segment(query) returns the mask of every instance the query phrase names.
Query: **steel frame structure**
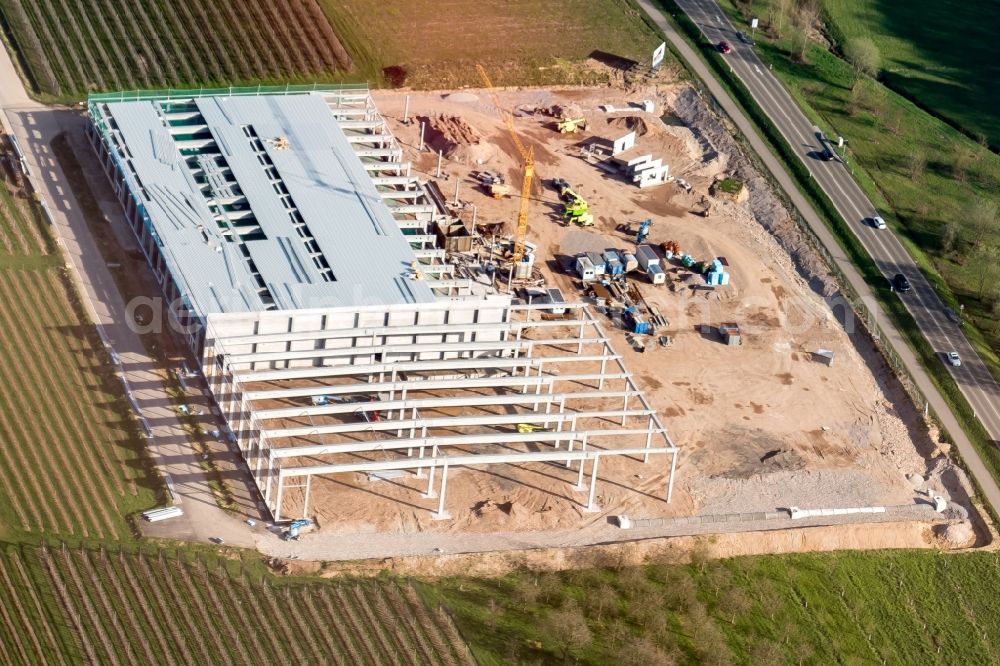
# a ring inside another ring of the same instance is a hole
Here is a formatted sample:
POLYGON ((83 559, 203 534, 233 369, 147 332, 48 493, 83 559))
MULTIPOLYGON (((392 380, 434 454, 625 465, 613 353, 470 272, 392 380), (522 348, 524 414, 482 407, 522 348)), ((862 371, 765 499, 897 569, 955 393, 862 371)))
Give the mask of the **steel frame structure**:
POLYGON ((288 488, 302 488, 301 515, 308 515, 311 478, 316 475, 403 470, 429 478, 425 498, 439 498, 435 518, 446 518, 445 498, 449 468, 500 463, 547 462, 579 466, 576 490, 585 490, 584 466, 591 464, 587 510, 596 510, 595 491, 600 458, 611 456, 638 456, 647 464, 652 454, 670 454, 665 502, 671 500, 678 448, 585 304, 565 304, 565 314, 551 315, 551 305, 514 304, 504 296, 475 301, 440 301, 434 304, 374 306, 209 315, 202 362, 204 374, 261 495, 276 521, 285 518, 283 506, 288 488), (440 492, 435 488, 436 470, 441 470, 440 492))

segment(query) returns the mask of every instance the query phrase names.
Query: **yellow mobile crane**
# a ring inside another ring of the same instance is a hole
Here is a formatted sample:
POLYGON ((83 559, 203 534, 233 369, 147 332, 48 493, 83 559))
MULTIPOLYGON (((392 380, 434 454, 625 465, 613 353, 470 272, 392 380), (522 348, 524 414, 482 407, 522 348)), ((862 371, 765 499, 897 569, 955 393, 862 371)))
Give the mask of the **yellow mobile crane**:
POLYGON ((534 155, 533 146, 525 147, 519 137, 514 126, 512 115, 504 109, 490 80, 488 75, 483 67, 477 63, 476 68, 513 141, 515 147, 521 156, 524 164, 524 174, 521 193, 521 200, 515 237, 513 259, 515 263, 521 261, 525 253, 525 243, 527 228, 527 217, 530 192, 534 171, 534 155))

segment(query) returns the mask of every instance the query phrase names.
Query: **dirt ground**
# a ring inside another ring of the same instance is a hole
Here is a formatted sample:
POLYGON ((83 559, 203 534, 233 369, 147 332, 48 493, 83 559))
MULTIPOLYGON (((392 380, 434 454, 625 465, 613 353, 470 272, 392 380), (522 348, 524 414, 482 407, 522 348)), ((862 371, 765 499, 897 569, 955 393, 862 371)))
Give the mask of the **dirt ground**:
MULTIPOLYGON (((452 470, 446 504, 452 520, 433 521, 437 499, 422 497, 427 481, 408 475, 376 482, 361 476, 314 480, 312 503, 324 532, 538 530, 588 525, 621 513, 643 517, 773 510, 786 507, 829 508, 912 503, 928 472, 928 461, 940 455, 921 416, 908 407, 886 368, 861 335, 849 336, 835 318, 830 304, 813 291, 772 236, 755 220, 749 204, 713 199, 709 217, 691 215, 731 159, 665 111, 678 90, 660 87, 627 95, 614 88, 501 92, 525 142, 534 146, 537 162, 528 240, 536 245, 537 264, 551 286, 559 286, 570 300, 586 297, 576 277, 562 270, 565 260, 580 251, 634 247, 634 231, 644 218, 654 220, 649 243, 673 241, 697 260, 726 258, 731 284, 710 293, 689 288, 704 281, 679 266, 670 267, 667 286, 654 286, 640 276, 634 282, 668 320, 672 346, 661 348, 648 339, 645 353, 639 353, 609 319, 602 321, 614 344, 681 449, 672 504, 664 503, 667 465, 662 458, 647 465, 628 459, 602 463, 597 514, 582 512, 586 497, 572 490, 578 472, 555 465, 538 464, 452 470), (638 146, 671 166, 671 175, 691 183, 691 193, 672 183, 642 190, 604 171, 583 156, 594 135, 618 135, 637 128, 638 146), (564 177, 590 204, 596 224, 589 228, 565 227, 559 218, 559 200, 549 181, 564 177), (559 134, 545 109, 564 106, 589 118, 588 130, 575 135, 559 134), (700 327, 738 321, 743 333, 743 346, 727 346, 700 327), (813 360, 818 349, 834 351, 832 366, 813 360), (653 114, 628 105, 646 98, 657 104, 653 114)), ((475 209, 477 225, 497 224, 500 236, 510 233, 517 215, 520 161, 487 93, 465 90, 457 92, 409 94, 410 124, 402 124, 405 93, 375 92, 376 102, 421 177, 435 178, 439 149, 443 155, 439 185, 450 200, 457 189, 466 221, 475 209), (505 175, 516 196, 496 201, 485 194, 469 173, 483 169, 505 175), (420 121, 433 151, 418 152, 420 121)), ((925 485, 946 491, 938 474, 925 485)), ((962 494, 960 481, 946 489, 962 494)), ((953 468, 938 461, 934 469, 953 468)))

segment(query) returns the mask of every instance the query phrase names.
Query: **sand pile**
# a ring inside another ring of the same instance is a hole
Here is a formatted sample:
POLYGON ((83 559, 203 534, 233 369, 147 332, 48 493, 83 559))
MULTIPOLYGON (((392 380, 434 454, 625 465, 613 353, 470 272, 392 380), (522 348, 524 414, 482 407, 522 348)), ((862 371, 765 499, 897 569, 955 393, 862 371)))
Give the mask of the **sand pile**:
POLYGON ((483 164, 496 155, 496 150, 493 146, 482 143, 479 133, 461 117, 440 115, 435 117, 418 116, 417 120, 425 125, 424 142, 433 153, 440 152, 446 159, 465 164, 483 164))

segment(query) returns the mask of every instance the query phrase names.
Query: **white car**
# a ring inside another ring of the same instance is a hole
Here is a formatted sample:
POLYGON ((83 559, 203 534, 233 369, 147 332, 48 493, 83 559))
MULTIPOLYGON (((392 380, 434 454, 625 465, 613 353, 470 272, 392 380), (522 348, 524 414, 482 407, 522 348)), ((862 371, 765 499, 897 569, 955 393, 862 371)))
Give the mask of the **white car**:
POLYGON ((959 355, 956 351, 951 351, 946 354, 948 363, 952 366, 958 367, 962 365, 961 359, 959 355))
POLYGON ((874 216, 872 219, 872 224, 876 229, 883 230, 887 228, 887 224, 883 218, 879 216, 874 216))

